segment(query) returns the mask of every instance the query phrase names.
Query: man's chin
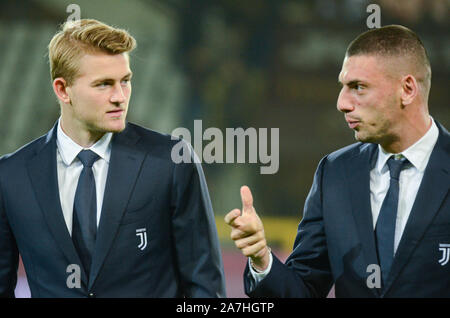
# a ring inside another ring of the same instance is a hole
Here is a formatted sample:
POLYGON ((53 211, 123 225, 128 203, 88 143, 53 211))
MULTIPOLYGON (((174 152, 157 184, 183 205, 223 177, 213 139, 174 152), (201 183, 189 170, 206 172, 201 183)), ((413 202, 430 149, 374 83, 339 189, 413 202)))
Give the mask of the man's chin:
POLYGON ((379 144, 382 139, 381 136, 373 135, 373 134, 371 135, 362 131, 355 131, 355 139, 358 141, 365 143, 372 143, 379 144))
POLYGON ((123 126, 119 128, 115 128, 110 130, 109 132, 115 133, 119 133, 123 131, 125 129, 126 125, 123 126))
POLYGON ((105 132, 118 133, 122 132, 126 127, 126 122, 124 121, 119 122, 111 124, 104 128, 105 132))
POLYGON ((359 131, 355 131, 355 135, 354 136, 356 140, 364 143, 368 143, 373 142, 370 137, 371 136, 366 136, 368 135, 363 133, 365 132, 359 131))

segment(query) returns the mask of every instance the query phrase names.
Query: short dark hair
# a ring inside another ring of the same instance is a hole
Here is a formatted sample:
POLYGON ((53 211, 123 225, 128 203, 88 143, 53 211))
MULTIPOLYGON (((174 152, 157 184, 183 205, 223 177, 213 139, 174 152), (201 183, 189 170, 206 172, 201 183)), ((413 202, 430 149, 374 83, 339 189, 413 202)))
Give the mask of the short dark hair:
POLYGON ((431 65, 425 47, 417 34, 408 28, 400 25, 389 25, 380 28, 372 29, 361 34, 350 43, 346 51, 346 57, 358 55, 375 55, 385 57, 399 57, 410 60, 418 71, 423 74, 423 78, 417 78, 418 82, 423 82, 428 91, 430 86, 431 76, 431 65))

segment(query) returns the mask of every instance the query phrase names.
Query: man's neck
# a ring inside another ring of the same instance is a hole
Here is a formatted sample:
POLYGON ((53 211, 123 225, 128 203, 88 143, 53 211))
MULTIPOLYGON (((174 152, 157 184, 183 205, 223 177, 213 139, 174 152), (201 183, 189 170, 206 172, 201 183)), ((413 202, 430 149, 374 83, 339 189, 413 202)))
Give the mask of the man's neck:
POLYGON ((102 138, 105 133, 99 132, 95 132, 89 131, 85 129, 79 128, 78 129, 64 121, 63 117, 61 117, 60 122, 61 128, 65 134, 77 144, 84 148, 89 148, 102 138))
POLYGON ((385 151, 391 153, 395 154, 400 153, 407 149, 414 144, 424 136, 428 131, 431 127, 432 123, 432 118, 428 115, 422 119, 416 119, 408 121, 406 125, 403 126, 404 128, 397 132, 398 139, 396 138, 380 144, 385 151))

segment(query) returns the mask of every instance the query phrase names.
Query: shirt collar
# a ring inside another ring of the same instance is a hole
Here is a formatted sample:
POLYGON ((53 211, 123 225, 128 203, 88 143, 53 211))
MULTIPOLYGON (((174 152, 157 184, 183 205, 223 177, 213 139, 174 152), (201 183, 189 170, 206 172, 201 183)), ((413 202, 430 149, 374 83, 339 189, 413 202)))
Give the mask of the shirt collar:
MULTIPOLYGON (((401 153, 413 166, 421 172, 423 172, 427 166, 428 160, 435 145, 438 139, 439 131, 432 117, 430 116, 432 122, 431 126, 424 136, 423 136, 416 142, 401 153)), ((387 152, 379 145, 378 157, 376 165, 377 172, 381 173, 386 164, 387 160, 394 154, 387 152)))
MULTIPOLYGON (((60 120, 59 118, 57 129, 57 146, 60 154, 63 161, 67 166, 71 165, 74 160, 77 156, 81 150, 86 149, 79 145, 75 142, 65 133, 61 127, 60 120)), ((111 152, 111 140, 113 134, 110 132, 104 134, 96 143, 87 149, 91 150, 109 163, 111 152)))

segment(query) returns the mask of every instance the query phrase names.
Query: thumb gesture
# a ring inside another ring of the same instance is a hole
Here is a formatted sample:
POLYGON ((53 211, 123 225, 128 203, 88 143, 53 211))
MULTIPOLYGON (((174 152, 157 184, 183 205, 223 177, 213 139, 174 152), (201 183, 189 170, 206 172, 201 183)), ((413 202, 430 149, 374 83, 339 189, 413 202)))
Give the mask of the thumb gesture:
POLYGON ((253 205, 253 199, 252 194, 248 186, 242 186, 240 190, 241 197, 242 203, 242 215, 243 215, 250 213, 256 213, 254 208, 253 205))

